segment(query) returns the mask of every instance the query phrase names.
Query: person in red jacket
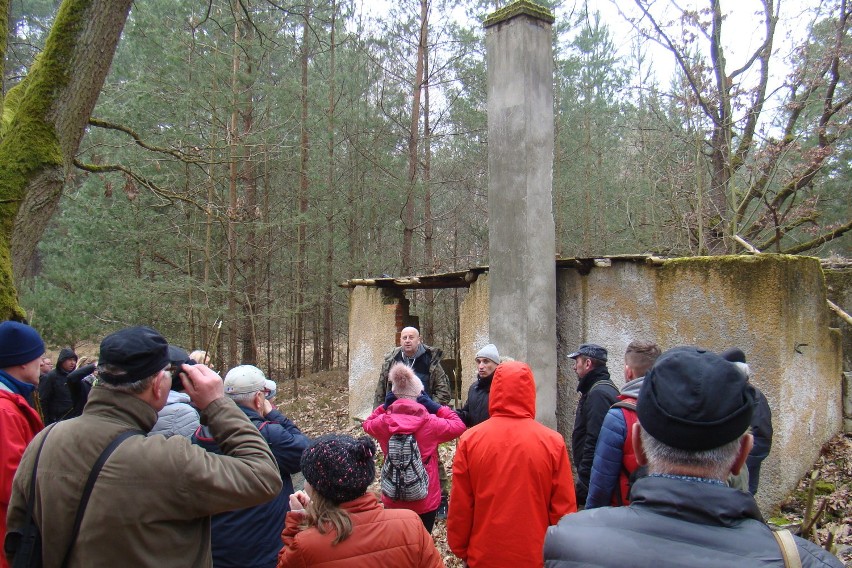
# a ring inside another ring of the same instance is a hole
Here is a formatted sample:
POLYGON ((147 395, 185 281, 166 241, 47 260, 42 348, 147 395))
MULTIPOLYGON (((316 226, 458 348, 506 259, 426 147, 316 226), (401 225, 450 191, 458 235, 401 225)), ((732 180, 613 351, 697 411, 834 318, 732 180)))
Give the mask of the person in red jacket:
MULTIPOLYGON (((44 426, 35 406, 35 390, 39 381, 42 356, 45 351, 44 342, 36 330, 27 325, 12 321, 5 321, 0 324, 0 536, 6 536, 6 517, 10 499, 12 482, 24 451, 31 440, 44 426)), ((8 567, 5 554, 0 554, 0 568, 8 567)))
POLYGON ((365 432, 377 439, 385 456, 388 456, 389 440, 393 434, 413 434, 420 452, 422 460, 429 478, 427 496, 417 501, 396 500, 383 494, 382 499, 387 509, 406 508, 419 514, 427 530, 431 533, 441 501, 441 487, 439 475, 439 464, 438 445, 456 438, 466 430, 466 426, 453 410, 434 401, 425 392, 422 383, 411 368, 403 363, 395 363, 389 371, 389 379, 393 386, 384 404, 378 406, 362 425, 365 432))
POLYGON ((282 535, 283 547, 278 556, 278 568, 321 566, 325 568, 348 568, 354 566, 374 566, 408 568, 442 568, 444 563, 432 539, 415 513, 407 509, 385 510, 374 494, 365 492, 375 477, 375 442, 366 436, 356 440, 350 436, 330 434, 315 439, 302 454, 301 466, 306 482, 304 491, 298 491, 290 496, 290 508, 282 535))
POLYGON ((556 524, 563 516, 577 510, 571 467, 564 440, 560 434, 535 421, 536 386, 531 368, 523 362, 512 361, 499 364, 494 374, 489 401, 490 419, 461 435, 453 464, 453 478, 447 527, 448 543, 453 553, 473 568, 484 566, 509 568, 543 566, 543 543, 548 526, 556 524))

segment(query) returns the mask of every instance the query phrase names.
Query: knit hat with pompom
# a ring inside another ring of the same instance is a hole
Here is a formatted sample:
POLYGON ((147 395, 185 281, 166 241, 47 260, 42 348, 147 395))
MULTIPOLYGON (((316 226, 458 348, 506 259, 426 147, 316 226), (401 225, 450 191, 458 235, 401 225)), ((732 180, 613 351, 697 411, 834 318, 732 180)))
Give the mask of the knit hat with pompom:
POLYGON ((306 480, 316 492, 337 505, 356 499, 365 493, 375 476, 375 460, 376 446, 371 438, 364 436, 357 439, 347 435, 329 434, 315 438, 304 451, 301 458, 301 470, 306 480))
POLYGON ((398 397, 404 397, 416 398, 424 389, 423 383, 416 375, 412 369, 403 363, 395 363, 391 368, 389 372, 389 380, 392 384, 392 392, 398 397))

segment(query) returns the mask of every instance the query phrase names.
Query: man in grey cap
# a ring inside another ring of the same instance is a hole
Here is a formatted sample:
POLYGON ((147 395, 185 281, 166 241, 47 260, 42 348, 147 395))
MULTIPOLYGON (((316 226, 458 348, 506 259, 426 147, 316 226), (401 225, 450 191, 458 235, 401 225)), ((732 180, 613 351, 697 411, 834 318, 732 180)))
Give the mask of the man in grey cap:
POLYGON ((256 505, 274 498, 283 487, 277 465, 267 443, 245 414, 225 396, 221 377, 204 365, 181 365, 184 388, 225 455, 210 454, 183 437, 144 436, 157 420, 157 413, 166 403, 171 384, 167 341, 157 332, 147 327, 131 327, 111 334, 101 342, 98 371, 99 383, 93 387, 82 416, 61 422, 37 435, 24 454, 13 484, 7 531, 20 531, 24 524, 34 459, 41 448, 38 464, 34 518, 43 536, 42 547, 44 566, 59 566, 67 555, 69 567, 112 567, 211 566, 210 537, 210 514, 256 505), (96 480, 76 540, 72 540, 74 522, 88 476, 100 454, 118 436, 129 431, 139 431, 121 443, 109 457, 96 480))
POLYGON ((610 408, 616 401, 619 391, 611 380, 606 364, 608 354, 606 349, 597 344, 583 344, 574 352, 567 356, 574 361, 573 368, 579 380, 577 390, 580 393, 572 435, 572 461, 577 471, 575 478, 575 490, 578 507, 582 507, 586 501, 596 445, 603 421, 610 408))
POLYGON ((727 476, 741 471, 753 443, 748 429, 755 403, 754 390, 737 368, 713 352, 693 347, 677 347, 661 355, 646 376, 639 395, 633 439, 638 461, 648 466, 649 476, 638 479, 632 487, 630 506, 592 509, 566 516, 548 529, 544 547, 545 566, 552 568, 563 566, 623 566, 657 568, 680 565, 701 568, 766 566, 779 568, 798 564, 806 568, 843 566, 835 556, 813 543, 784 532, 773 533, 763 521, 756 502, 749 493, 726 486, 727 476))
POLYGON ((489 418, 489 395, 494 373, 500 362, 500 356, 495 344, 487 344, 476 353, 475 361, 477 366, 477 380, 470 386, 467 399, 463 407, 455 411, 468 428, 475 426, 489 418))

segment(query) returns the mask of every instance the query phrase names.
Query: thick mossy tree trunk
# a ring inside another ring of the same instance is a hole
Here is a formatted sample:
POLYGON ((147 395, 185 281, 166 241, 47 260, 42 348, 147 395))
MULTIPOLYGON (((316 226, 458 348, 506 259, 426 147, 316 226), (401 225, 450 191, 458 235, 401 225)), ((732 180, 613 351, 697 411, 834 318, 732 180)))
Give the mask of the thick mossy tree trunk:
MULTIPOLYGON (((18 302, 16 285, 60 199, 65 175, 76 153, 108 71, 131 5, 131 0, 63 0, 43 51, 31 67, 28 75, 5 95, 0 130, 0 319, 24 319, 26 315, 18 302)), ((8 14, 10 0, 0 0, 0 12, 8 14)), ((5 61, 5 44, 2 56, 5 61)))

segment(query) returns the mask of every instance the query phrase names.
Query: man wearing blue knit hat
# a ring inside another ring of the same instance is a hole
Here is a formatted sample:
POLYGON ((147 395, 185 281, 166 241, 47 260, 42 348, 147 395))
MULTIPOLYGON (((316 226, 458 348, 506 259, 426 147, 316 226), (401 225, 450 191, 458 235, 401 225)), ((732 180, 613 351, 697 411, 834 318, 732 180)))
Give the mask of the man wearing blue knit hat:
MULTIPOLYGON (((41 360, 45 350, 44 342, 36 330, 28 325, 12 321, 0 322, 0 535, 6 536, 6 517, 13 478, 25 448, 32 439, 44 426, 37 410, 35 390, 39 381, 41 360)), ((0 568, 6 567, 5 557, 0 555, 0 568)))

